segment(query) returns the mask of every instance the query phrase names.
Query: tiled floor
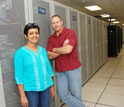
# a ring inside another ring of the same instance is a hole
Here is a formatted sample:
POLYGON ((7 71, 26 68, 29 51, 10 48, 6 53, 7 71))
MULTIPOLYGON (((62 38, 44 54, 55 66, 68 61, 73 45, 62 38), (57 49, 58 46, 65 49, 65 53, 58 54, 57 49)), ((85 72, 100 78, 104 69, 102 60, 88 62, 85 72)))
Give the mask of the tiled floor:
MULTIPOLYGON (((119 53, 118 57, 114 58, 108 58, 108 59, 107 63, 103 66, 102 67, 87 83, 83 86, 82 91, 83 102, 86 106, 91 107, 124 107, 124 49, 120 51, 122 52, 120 53, 119 53)), ((65 104, 63 107, 67 107, 65 104)))

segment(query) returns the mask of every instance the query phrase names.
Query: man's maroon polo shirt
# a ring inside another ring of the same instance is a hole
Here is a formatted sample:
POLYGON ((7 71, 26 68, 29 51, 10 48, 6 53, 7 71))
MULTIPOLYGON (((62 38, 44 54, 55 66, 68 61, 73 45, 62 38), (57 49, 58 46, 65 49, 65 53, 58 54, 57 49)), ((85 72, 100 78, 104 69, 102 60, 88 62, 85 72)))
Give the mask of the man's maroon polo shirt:
POLYGON ((63 55, 61 55, 55 58, 55 70, 58 72, 62 72, 76 69, 80 67, 81 65, 81 64, 78 57, 77 46, 77 40, 75 32, 71 29, 65 28, 64 26, 63 30, 59 36, 55 35, 57 34, 55 33, 51 36, 49 37, 48 42, 47 51, 52 51, 53 48, 58 48, 62 47, 65 40, 68 39, 69 41, 69 45, 72 45, 73 47, 73 49, 71 53, 63 55))

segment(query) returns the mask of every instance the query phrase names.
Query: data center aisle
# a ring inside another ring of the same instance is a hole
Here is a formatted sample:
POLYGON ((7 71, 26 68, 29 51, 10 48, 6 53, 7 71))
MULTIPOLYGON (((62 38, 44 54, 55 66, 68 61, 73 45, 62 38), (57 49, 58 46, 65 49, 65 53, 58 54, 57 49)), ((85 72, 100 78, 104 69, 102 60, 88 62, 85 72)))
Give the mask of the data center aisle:
MULTIPOLYGON (((124 107, 124 46, 123 48, 119 54, 118 57, 114 58, 108 58, 108 60, 96 73, 83 87, 82 90, 83 102, 86 106, 87 107, 124 107)), ((63 107, 69 107, 65 105, 64 105, 63 107)))
POLYGON ((88 81, 83 87, 82 89, 83 101, 88 107, 124 107, 124 47, 119 54, 118 57, 114 58, 108 58, 108 60, 106 64, 88 81))

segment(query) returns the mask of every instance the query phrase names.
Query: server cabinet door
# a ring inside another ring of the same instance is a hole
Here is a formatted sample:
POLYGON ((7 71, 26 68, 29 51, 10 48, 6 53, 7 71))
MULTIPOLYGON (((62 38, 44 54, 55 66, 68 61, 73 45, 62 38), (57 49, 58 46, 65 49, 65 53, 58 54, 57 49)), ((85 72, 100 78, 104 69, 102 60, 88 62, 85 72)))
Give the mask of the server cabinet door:
POLYGON ((91 25, 91 17, 87 16, 87 56, 88 62, 87 60, 88 66, 88 76, 89 78, 92 74, 92 38, 91 25))
POLYGON ((15 51, 23 45, 24 45, 24 39, 23 30, 25 22, 25 19, 24 0, 0 0, 0 7, 1 5, 0 12, 0 61, 1 65, 0 74, 0 80, 1 86, 0 84, 1 90, 4 89, 3 93, 1 96, 0 103, 1 107, 19 107, 20 105, 20 97, 15 84, 14 76, 13 59, 15 51))
POLYGON ((100 66, 102 66, 103 62, 103 44, 102 35, 103 37, 102 28, 102 22, 100 22, 100 27, 99 25, 100 32, 99 36, 100 48, 100 66))
POLYGON ((79 42, 78 28, 78 17, 77 12, 70 9, 69 11, 70 19, 70 28, 74 30, 76 34, 78 43, 78 54, 79 52, 79 45, 80 47, 79 42))
POLYGON ((93 32, 93 39, 92 37, 93 41, 92 39, 93 43, 93 49, 94 49, 93 53, 94 51, 93 56, 93 62, 94 60, 93 64, 94 68, 93 66, 94 69, 94 72, 97 71, 98 61, 98 54, 97 49, 98 45, 97 38, 97 23, 96 19, 93 19, 93 26, 92 24, 93 32))
POLYGON ((81 56, 82 68, 82 83, 84 83, 86 81, 87 77, 87 65, 86 52, 86 25, 85 21, 86 23, 86 19, 85 15, 81 14, 80 15, 80 33, 79 31, 80 35, 80 40, 81 38, 80 42, 81 48, 80 47, 81 51, 81 54, 80 52, 81 56))
POLYGON ((54 9, 56 15, 57 14, 58 15, 62 18, 63 22, 63 26, 67 27, 67 21, 66 16, 67 18, 66 14, 66 10, 67 12, 66 7, 58 6, 60 5, 55 4, 54 7, 55 11, 54 9))
POLYGON ((39 25, 40 29, 40 38, 38 44, 44 47, 45 49, 47 46, 47 44, 49 36, 51 35, 50 30, 50 4, 47 2, 39 0, 35 1, 37 0, 33 0, 33 4, 32 2, 33 6, 33 22, 37 23, 39 25))
POLYGON ((98 67, 96 68, 100 68, 100 32, 99 28, 100 24, 99 26, 99 21, 97 19, 97 36, 98 46, 97 50, 98 54, 98 67))

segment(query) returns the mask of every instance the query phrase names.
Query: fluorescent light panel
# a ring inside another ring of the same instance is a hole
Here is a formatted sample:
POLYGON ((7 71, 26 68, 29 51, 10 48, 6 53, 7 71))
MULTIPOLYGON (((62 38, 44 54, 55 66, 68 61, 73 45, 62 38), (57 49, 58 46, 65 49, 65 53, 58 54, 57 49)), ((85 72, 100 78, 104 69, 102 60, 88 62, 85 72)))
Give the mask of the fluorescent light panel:
POLYGON ((108 21, 115 21, 117 19, 108 19, 108 21))
POLYGON ((124 25, 123 23, 122 25, 124 25))
POLYGON ((103 18, 110 17, 110 15, 108 14, 102 14, 99 16, 105 17, 103 18))
POLYGON ((116 22, 112 22, 115 23, 119 23, 119 21, 114 21, 116 22))
POLYGON ((96 5, 92 6, 89 6, 83 7, 91 11, 94 11, 101 10, 103 9, 96 5))

